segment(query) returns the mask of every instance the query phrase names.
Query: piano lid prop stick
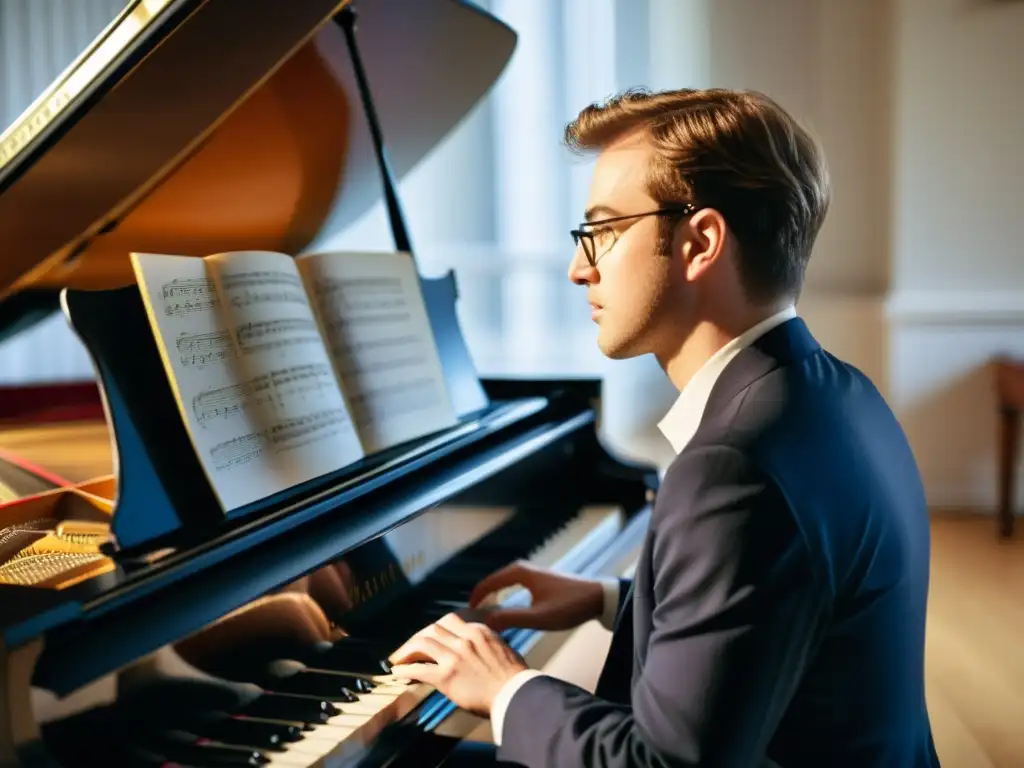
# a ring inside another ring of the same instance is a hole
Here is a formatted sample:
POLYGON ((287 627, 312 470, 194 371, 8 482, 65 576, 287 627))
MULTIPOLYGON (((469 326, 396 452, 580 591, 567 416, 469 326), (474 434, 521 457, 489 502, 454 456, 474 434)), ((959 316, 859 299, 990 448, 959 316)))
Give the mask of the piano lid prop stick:
POLYGON ((382 132, 366 74, 355 38, 356 12, 351 2, 335 18, 345 35, 359 89, 362 103, 372 137, 378 165, 381 173, 389 219, 397 251, 412 253, 412 248, 384 144, 382 132))

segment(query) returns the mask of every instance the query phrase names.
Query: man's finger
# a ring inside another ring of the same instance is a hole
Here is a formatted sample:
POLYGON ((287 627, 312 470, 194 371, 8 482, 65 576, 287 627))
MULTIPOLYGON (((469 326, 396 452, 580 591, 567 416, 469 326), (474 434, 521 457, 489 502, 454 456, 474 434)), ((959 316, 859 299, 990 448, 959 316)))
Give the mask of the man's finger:
POLYGON ((471 608, 475 608, 490 594, 510 586, 519 585, 526 572, 525 564, 519 562, 515 562, 496 571, 483 578, 472 590, 468 603, 471 608))
POLYGON ((523 608, 516 608, 496 609, 488 613, 483 620, 486 625, 496 632, 500 632, 510 628, 542 629, 543 618, 535 608, 525 607, 523 608))
POLYGON ((439 639, 443 639, 443 635, 452 635, 452 631, 440 626, 436 622, 423 628, 416 633, 391 654, 388 658, 389 663, 408 654, 410 647, 422 637, 434 637, 439 639))
MULTIPOLYGON (((397 651, 388 658, 393 670, 395 664, 404 664, 424 660, 431 661, 438 665, 454 665, 458 658, 456 652, 447 644, 436 637, 422 634, 418 634, 412 638, 397 651)), ((450 633, 446 636, 451 637, 450 633)))
POLYGON ((436 627, 453 635, 461 637, 466 637, 467 635, 469 624, 464 620, 454 611, 443 616, 434 623, 436 627))
POLYGON ((410 663, 408 664, 400 664, 392 666, 392 674, 397 677, 420 682, 437 687, 444 677, 444 673, 437 665, 422 663, 410 663))

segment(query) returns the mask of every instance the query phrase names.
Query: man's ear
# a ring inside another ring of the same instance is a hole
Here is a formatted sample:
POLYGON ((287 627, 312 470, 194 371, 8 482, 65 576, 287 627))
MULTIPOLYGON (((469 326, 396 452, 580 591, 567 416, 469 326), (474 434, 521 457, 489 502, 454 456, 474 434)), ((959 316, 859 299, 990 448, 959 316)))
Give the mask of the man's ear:
POLYGON ((728 231, 724 218, 716 209, 704 208, 693 214, 679 229, 683 239, 682 248, 687 280, 692 281, 697 279, 719 259, 724 255, 728 231))

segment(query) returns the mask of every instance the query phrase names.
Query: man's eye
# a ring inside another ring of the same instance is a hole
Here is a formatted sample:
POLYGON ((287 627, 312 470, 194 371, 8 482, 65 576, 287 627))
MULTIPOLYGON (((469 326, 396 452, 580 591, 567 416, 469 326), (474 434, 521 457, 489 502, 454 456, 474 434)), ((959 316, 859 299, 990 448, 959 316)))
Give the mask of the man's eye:
POLYGON ((609 244, 614 242, 614 230, 609 227, 600 227, 591 230, 594 240, 599 244, 609 244))

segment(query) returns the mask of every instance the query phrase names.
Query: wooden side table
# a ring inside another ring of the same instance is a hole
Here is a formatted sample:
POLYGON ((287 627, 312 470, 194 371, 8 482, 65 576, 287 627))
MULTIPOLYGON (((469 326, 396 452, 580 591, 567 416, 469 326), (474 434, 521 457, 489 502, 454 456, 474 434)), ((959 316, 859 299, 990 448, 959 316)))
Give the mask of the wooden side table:
POLYGON ((1019 447, 1021 416, 1024 411, 1024 360, 1015 360, 1008 358, 1000 358, 995 361, 996 394, 1000 421, 999 432, 999 514, 1000 534, 1004 537, 1012 537, 1015 519, 1015 476, 1019 447))

